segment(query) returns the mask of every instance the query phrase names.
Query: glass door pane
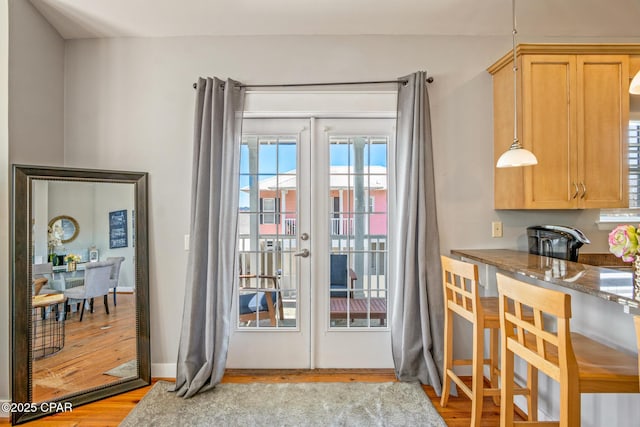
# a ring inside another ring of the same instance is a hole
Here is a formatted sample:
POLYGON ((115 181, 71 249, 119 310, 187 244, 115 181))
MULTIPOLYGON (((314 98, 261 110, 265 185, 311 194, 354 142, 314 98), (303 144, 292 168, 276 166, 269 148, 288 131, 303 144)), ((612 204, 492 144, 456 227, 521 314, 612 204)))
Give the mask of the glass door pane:
POLYGON ((389 136, 364 135, 352 136, 336 134, 329 136, 329 197, 334 201, 329 212, 330 232, 329 262, 330 274, 330 328, 385 327, 387 322, 387 283, 386 278, 387 248, 387 152, 389 145, 389 136))
POLYGON ((314 323, 313 334, 315 366, 319 368, 392 368, 388 311, 389 299, 387 275, 388 267, 388 253, 387 212, 388 198, 387 159, 394 143, 394 119, 317 119, 312 147, 315 168, 312 183, 312 212, 316 213, 312 225, 314 238, 312 263, 314 323))
POLYGON ((297 249, 296 227, 297 223, 297 135, 272 134, 268 135, 246 135, 242 137, 241 150, 239 221, 240 275, 237 295, 238 313, 238 328, 289 328, 297 326, 298 310, 298 288, 297 271, 293 256, 297 249))
POLYGON ((238 214, 239 272, 238 286, 234 290, 232 332, 229 343, 228 368, 310 368, 309 293, 309 261, 299 256, 301 230, 308 229, 309 205, 308 176, 301 172, 309 170, 309 119, 244 119, 240 153, 239 208, 238 214))

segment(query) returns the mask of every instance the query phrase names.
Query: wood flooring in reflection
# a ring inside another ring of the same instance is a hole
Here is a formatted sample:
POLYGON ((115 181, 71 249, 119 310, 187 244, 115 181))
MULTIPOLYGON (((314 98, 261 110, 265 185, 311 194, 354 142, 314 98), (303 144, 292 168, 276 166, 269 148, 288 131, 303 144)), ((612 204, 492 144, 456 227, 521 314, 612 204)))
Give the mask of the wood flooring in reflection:
POLYGON ((65 322, 65 344, 62 350, 55 354, 33 362, 33 401, 38 402, 59 398, 77 391, 101 386, 119 381, 120 377, 108 375, 103 373, 136 358, 136 335, 135 294, 117 293, 117 306, 113 306, 113 295, 109 294, 109 305, 110 315, 106 314, 102 296, 95 299, 93 314, 85 310, 82 322, 79 321, 79 313, 69 313, 65 322))

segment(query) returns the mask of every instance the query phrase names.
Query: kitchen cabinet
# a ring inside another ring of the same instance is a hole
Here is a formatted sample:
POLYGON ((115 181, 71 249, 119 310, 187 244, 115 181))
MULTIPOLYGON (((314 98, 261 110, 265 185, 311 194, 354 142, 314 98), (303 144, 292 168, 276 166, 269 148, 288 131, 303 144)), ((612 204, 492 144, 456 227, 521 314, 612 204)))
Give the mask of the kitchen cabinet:
MULTIPOLYGON (((628 207, 628 183, 627 144, 629 108, 629 54, 621 53, 621 48, 608 49, 609 45, 519 45, 516 50, 518 67, 518 91, 517 114, 519 139, 523 146, 533 152, 538 159, 538 165, 521 168, 494 169, 494 208, 499 209, 571 209, 628 207)), ((513 139, 513 60, 511 52, 487 70, 493 75, 494 117, 494 165, 500 155, 507 150, 513 139)))

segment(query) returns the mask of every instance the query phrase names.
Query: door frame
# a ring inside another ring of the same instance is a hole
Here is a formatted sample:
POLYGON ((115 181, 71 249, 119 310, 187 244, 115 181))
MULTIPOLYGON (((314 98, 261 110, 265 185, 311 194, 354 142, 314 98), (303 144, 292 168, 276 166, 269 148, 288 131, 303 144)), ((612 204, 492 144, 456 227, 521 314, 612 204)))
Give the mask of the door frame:
MULTIPOLYGON (((315 132, 319 119, 396 119, 397 91, 383 91, 309 91, 291 92, 269 91, 251 91, 246 94, 244 119, 309 119, 309 126, 300 132, 315 132), (309 96, 315 97, 315 102, 309 102, 309 96), (310 111, 310 104, 316 107, 310 111)), ((305 291, 300 285, 298 299, 298 313, 307 308, 306 313, 314 313, 305 324, 300 317, 296 328, 287 328, 269 332, 264 327, 257 330, 239 330, 237 326, 236 290, 234 288, 234 302, 232 312, 232 323, 227 368, 260 368, 255 359, 242 357, 234 337, 245 334, 253 340, 257 332, 292 338, 296 335, 308 340, 307 362, 305 366, 299 366, 286 357, 278 357, 269 368, 294 368, 309 369, 329 367, 358 367, 363 368, 392 367, 390 339, 378 336, 375 340, 386 340, 388 344, 388 358, 384 358, 383 362, 377 361, 370 366, 365 362, 369 360, 371 354, 363 354, 358 357, 359 362, 342 366, 334 366, 326 361, 323 356, 318 357, 318 348, 325 346, 325 341, 317 337, 324 336, 333 337, 336 346, 351 342, 353 331, 340 331, 330 330, 327 323, 313 334, 315 327, 326 321, 319 316, 323 314, 328 317, 329 310, 327 297, 321 308, 311 311, 312 299, 316 299, 318 295, 312 295, 310 289, 320 289, 312 283, 305 291)), ((299 263, 299 276, 310 278, 315 276, 320 284, 321 275, 328 276, 328 268, 321 272, 320 262, 311 263, 307 258, 299 263), (305 270, 303 264, 310 266, 305 270)), ((311 139, 308 144, 308 156, 300 153, 305 150, 298 150, 298 165, 306 164, 313 175, 317 163, 314 160, 316 146, 311 139)), ((313 258, 318 251, 319 236, 313 231, 310 248, 313 258)), ((308 217, 310 222, 317 211, 314 202, 310 200, 308 217)), ((367 332, 371 337, 375 335, 390 334, 387 319, 387 327, 375 332, 367 332)), ((297 234, 304 228, 309 229, 309 225, 299 224, 297 234)), ((298 210, 299 220, 304 216, 299 205, 298 210)), ((328 198, 324 196, 324 203, 328 205, 328 198)), ((321 196, 314 199, 323 199, 322 193, 317 193, 321 196)), ((388 163, 393 158, 389 152, 388 163)), ((389 182, 393 181, 389 175, 389 182)))

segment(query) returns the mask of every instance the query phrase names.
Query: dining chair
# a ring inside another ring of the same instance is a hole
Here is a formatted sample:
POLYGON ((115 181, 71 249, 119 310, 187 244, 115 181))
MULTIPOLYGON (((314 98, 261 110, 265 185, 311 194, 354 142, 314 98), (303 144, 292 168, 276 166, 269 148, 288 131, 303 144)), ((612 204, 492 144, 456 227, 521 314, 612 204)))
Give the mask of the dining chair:
MULTIPOLYGON (((640 383, 638 379, 638 361, 636 356, 613 348, 582 335, 570 331, 571 305, 571 295, 562 292, 533 285, 498 273, 497 280, 499 295, 501 328, 503 332, 501 342, 501 427, 521 424, 513 419, 513 387, 511 381, 514 377, 514 357, 518 357, 559 383, 559 427, 579 427, 581 422, 581 393, 640 393, 640 383), (530 307, 533 311, 533 321, 523 318, 523 307, 530 307)), ((528 426, 541 425, 548 426, 549 422, 536 423, 526 422, 528 426)))
MULTIPOLYGON (((54 279, 52 263, 42 263, 38 264, 32 264, 32 280, 35 284, 36 279, 47 279, 45 286, 41 288, 40 292, 47 293, 52 293, 61 292, 64 288, 64 282, 54 279)), ((35 292, 34 295, 38 295, 35 292)))
POLYGON ((82 300, 80 317, 78 321, 82 321, 86 302, 90 300, 90 309, 93 313, 93 299, 100 296, 104 296, 104 303, 106 314, 109 314, 108 299, 109 290, 112 286, 111 273, 113 266, 112 262, 105 261, 101 262, 87 263, 85 266, 84 285, 75 287, 69 289, 65 289, 64 294, 66 301, 65 306, 68 306, 70 299, 78 300, 82 300))
POLYGON ((105 261, 112 263, 113 267, 111 272, 110 279, 112 281, 113 295, 113 302, 115 307, 117 305, 116 298, 116 289, 119 283, 120 271, 121 265, 125 258, 126 257, 107 257, 105 261))
MULTIPOLYGON (((484 396, 493 396, 497 405, 500 392, 498 379, 500 374, 498 366, 498 339, 500 330, 498 297, 480 297, 478 286, 478 270, 477 265, 441 255, 443 279, 445 316, 444 329, 444 374, 441 402, 441 407, 447 407, 452 381, 457 385, 459 389, 471 399, 472 405, 470 426, 475 427, 480 426, 484 396), (471 359, 453 359, 453 329, 454 315, 472 325, 472 352, 471 359), (472 367, 472 382, 471 389, 454 370, 454 366, 465 366, 472 367), (489 359, 484 358, 484 331, 489 328, 489 359), (488 388, 485 384, 484 365, 488 365, 488 388)), ((532 421, 537 419, 537 400, 533 390, 537 390, 537 372, 529 370, 526 387, 516 387, 514 392, 527 396, 527 418, 532 421)), ((532 319, 530 311, 527 315, 532 319)))

